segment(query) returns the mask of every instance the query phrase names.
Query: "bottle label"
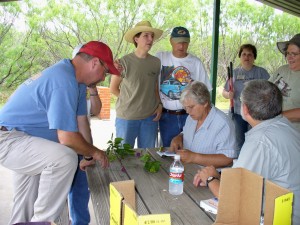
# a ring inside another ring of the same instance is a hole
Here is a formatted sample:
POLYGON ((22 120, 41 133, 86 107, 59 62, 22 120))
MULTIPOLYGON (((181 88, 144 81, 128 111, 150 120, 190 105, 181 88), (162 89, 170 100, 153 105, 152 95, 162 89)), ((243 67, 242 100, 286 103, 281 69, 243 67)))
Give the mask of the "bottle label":
POLYGON ((170 181, 173 183, 179 184, 183 182, 184 180, 184 173, 176 173, 170 172, 169 177, 170 181))

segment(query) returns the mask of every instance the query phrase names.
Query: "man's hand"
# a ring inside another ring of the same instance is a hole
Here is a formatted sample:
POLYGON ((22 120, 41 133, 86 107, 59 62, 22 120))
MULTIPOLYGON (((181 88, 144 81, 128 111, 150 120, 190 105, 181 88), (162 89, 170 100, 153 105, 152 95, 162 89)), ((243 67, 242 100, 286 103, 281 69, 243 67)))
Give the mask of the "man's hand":
POLYGON ((184 135, 180 134, 176 136, 172 139, 172 141, 171 142, 169 151, 175 152, 176 151, 180 149, 183 149, 183 136, 184 135))
POLYGON ((79 164, 80 169, 84 171, 86 170, 86 167, 91 166, 95 164, 95 160, 90 160, 90 161, 83 159, 82 159, 79 164))
POLYGON ((176 150, 176 154, 179 154, 180 156, 180 160, 184 163, 194 163, 193 159, 194 159, 197 153, 195 153, 189 150, 183 149, 181 150, 176 150))
POLYGON ((107 168, 109 165, 109 161, 107 156, 104 151, 100 150, 98 151, 97 151, 93 154, 92 158, 93 156, 93 159, 99 161, 102 167, 103 168, 107 168))
POLYGON ((231 91, 229 91, 228 94, 228 99, 233 99, 234 97, 234 93, 231 91))
POLYGON ((155 121, 159 121, 160 118, 162 114, 162 104, 159 104, 157 108, 153 114, 154 116, 156 113, 156 117, 152 120, 155 121))
POLYGON ((194 177, 193 183, 196 187, 200 185, 201 186, 206 186, 206 182, 208 178, 208 177, 213 176, 219 178, 220 178, 220 175, 216 169, 212 166, 209 166, 197 171, 197 173, 194 177))
POLYGON ((118 59, 114 61, 114 65, 121 74, 124 69, 119 60, 118 59))

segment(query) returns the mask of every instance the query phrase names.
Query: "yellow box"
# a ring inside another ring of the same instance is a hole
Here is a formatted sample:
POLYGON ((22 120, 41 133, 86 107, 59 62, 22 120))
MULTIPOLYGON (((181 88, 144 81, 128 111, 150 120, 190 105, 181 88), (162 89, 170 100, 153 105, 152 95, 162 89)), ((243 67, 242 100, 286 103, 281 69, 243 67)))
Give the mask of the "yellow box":
POLYGON ((114 182, 110 183, 110 225, 143 225, 147 224, 156 225, 171 225, 171 219, 170 214, 162 214, 140 215, 136 214, 136 200, 135 185, 134 180, 128 180, 126 181, 114 182))

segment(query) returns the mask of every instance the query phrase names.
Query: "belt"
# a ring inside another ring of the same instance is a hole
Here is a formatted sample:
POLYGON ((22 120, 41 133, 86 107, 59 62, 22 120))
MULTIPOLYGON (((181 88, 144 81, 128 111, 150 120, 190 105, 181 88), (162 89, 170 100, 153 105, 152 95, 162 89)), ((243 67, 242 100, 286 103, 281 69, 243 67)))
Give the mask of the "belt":
POLYGON ((0 130, 3 131, 8 131, 8 129, 4 126, 0 126, 0 130))
POLYGON ((176 110, 171 110, 164 108, 163 108, 162 112, 165 112, 170 114, 179 115, 186 115, 187 114, 185 110, 184 109, 176 110))

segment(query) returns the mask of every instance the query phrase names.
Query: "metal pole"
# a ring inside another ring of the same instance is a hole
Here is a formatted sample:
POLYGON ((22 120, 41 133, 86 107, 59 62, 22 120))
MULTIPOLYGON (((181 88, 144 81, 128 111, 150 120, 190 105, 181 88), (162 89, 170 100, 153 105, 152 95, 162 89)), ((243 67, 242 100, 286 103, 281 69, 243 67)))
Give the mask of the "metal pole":
POLYGON ((211 101, 215 106, 216 98, 216 88, 218 60, 218 54, 219 34, 219 28, 220 8, 220 1, 222 0, 214 0, 214 11, 213 24, 212 43, 212 59, 211 68, 210 79, 213 89, 211 95, 211 101))

